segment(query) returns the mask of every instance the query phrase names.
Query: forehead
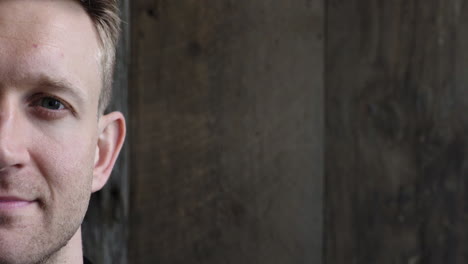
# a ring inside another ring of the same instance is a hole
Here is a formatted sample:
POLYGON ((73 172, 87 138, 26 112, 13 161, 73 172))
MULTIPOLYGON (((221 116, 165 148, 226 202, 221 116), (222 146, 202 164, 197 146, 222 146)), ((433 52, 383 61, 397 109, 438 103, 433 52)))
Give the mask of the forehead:
POLYGON ((0 0, 0 80, 1 84, 8 82, 16 83, 27 79, 36 79, 40 76, 49 76, 55 79, 63 79, 79 87, 99 89, 101 85, 101 75, 99 70, 100 62, 100 52, 97 32, 91 20, 85 11, 77 1, 69 0, 0 0))

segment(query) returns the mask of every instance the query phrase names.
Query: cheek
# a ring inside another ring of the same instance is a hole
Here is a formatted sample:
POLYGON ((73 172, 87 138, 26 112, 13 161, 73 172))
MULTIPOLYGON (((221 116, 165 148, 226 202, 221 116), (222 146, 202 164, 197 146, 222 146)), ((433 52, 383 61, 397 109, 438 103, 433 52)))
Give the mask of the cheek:
POLYGON ((93 138, 90 134, 63 133, 68 137, 55 137, 51 138, 51 135, 37 137, 37 140, 30 151, 32 164, 38 174, 36 178, 40 181, 37 184, 40 196, 38 197, 41 202, 43 228, 52 236, 59 236, 69 230, 71 235, 81 223, 86 212, 91 194, 93 171, 93 165, 95 149, 92 144, 93 138))
POLYGON ((76 187, 89 189, 91 185, 95 151, 95 137, 89 131, 83 130, 58 130, 48 133, 37 133, 34 141, 29 151, 31 160, 35 165, 43 178, 47 183, 52 193, 73 193, 73 189, 77 189, 76 187))

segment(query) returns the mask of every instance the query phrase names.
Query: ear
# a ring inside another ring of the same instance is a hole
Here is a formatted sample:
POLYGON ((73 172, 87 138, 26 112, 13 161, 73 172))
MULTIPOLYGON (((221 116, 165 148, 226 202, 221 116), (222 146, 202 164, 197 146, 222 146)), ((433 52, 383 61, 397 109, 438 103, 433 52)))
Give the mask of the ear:
POLYGON ((116 160, 124 142, 126 131, 125 119, 122 113, 118 112, 113 112, 106 115, 101 116, 99 120, 99 132, 96 150, 95 162, 93 171, 92 192, 100 191, 108 180, 116 160))

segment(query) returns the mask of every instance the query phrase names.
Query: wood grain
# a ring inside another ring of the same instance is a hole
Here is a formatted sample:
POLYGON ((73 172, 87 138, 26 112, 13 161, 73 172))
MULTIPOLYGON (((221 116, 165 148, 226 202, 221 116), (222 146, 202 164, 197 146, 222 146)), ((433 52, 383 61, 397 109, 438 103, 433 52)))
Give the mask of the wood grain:
POLYGON ((130 99, 131 135, 131 191, 129 255, 132 263, 188 264, 195 263, 268 263, 272 264, 297 263, 321 263, 322 237, 323 113, 323 9, 321 1, 243 0, 195 1, 191 0, 169 1, 132 1, 132 57, 130 99))
POLYGON ((327 5, 326 104, 326 209, 325 264, 351 263, 368 264, 419 263, 467 263, 468 257, 466 246, 468 235, 466 221, 468 217, 467 196, 467 134, 468 130, 467 101, 468 36, 467 25, 468 6, 466 1, 446 0, 431 0, 427 1, 407 0, 384 1, 354 0, 350 1, 328 0, 327 5))

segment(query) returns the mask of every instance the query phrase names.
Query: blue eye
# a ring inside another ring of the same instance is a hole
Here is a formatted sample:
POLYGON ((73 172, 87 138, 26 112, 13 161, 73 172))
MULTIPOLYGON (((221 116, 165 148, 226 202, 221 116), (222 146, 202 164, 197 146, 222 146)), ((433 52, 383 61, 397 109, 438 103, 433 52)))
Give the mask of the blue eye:
POLYGON ((40 99, 39 105, 44 108, 52 110, 61 110, 65 108, 65 107, 62 103, 62 102, 54 98, 50 97, 44 97, 40 99))

